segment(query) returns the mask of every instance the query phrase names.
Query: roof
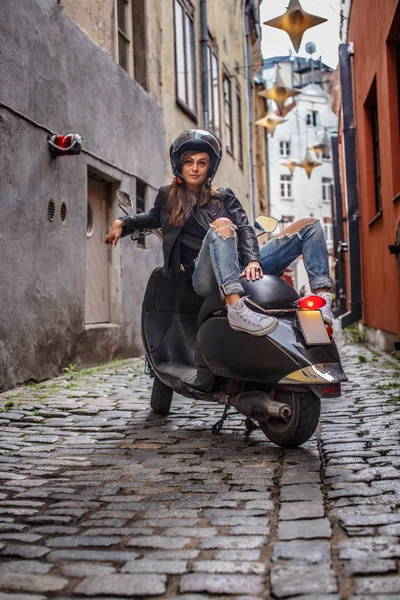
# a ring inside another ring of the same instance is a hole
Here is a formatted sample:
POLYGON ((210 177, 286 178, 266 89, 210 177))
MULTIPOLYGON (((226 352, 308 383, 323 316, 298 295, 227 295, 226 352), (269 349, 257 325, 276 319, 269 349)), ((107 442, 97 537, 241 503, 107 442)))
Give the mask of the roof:
MULTIPOLYGON (((312 60, 315 66, 319 66, 320 62, 319 60, 311 59, 304 57, 290 55, 284 56, 277 56, 265 58, 263 60, 263 69, 273 68, 276 63, 296 62, 299 65, 308 65, 310 60, 312 60)), ((334 69, 322 62, 321 63, 322 69, 333 73, 334 69)))

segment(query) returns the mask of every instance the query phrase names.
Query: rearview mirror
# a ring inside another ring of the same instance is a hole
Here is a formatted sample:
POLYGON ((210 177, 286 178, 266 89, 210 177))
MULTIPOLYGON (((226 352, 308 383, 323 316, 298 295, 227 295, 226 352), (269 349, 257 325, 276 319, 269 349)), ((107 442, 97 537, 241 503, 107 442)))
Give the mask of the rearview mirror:
POLYGON ((126 207, 131 208, 133 207, 133 203, 129 193, 126 192, 119 189, 116 193, 117 199, 120 206, 122 206, 121 205, 126 207))
POLYGON ((263 233, 272 233, 276 228, 278 224, 278 220, 273 217, 261 215, 256 218, 254 226, 255 226, 255 229, 259 230, 263 233))

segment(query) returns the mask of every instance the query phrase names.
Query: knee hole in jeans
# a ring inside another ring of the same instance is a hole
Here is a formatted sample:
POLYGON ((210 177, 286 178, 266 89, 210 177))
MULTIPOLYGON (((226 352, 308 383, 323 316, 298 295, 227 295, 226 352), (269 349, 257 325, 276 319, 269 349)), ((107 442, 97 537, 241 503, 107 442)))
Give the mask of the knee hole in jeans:
POLYGON ((219 237, 223 239, 227 239, 235 235, 235 227, 230 219, 224 217, 220 217, 213 222, 211 226, 215 231, 219 237))

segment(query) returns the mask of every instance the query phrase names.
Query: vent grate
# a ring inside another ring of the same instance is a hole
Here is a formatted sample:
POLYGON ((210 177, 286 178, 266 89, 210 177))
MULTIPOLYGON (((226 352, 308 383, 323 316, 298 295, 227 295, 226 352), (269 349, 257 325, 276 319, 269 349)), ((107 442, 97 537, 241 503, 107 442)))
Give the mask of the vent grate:
POLYGON ((67 206, 65 202, 64 201, 61 203, 60 210, 60 216, 62 221, 66 221, 65 220, 67 216, 67 206))
POLYGON ((48 221, 53 222, 55 218, 55 213, 56 209, 54 200, 52 199, 50 199, 48 203, 47 212, 48 221))

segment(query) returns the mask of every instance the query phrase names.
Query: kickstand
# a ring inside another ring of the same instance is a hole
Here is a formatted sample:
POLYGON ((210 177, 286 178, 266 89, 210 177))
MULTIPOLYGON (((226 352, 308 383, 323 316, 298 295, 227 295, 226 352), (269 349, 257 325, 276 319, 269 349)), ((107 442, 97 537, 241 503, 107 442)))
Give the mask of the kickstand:
POLYGON ((212 426, 211 431, 213 435, 218 435, 223 426, 224 423, 228 416, 229 405, 227 404, 226 403, 223 414, 221 419, 212 426))
POLYGON ((253 431, 259 428, 258 426, 253 420, 248 417, 247 417, 245 421, 245 425, 247 432, 245 433, 249 434, 253 431))

